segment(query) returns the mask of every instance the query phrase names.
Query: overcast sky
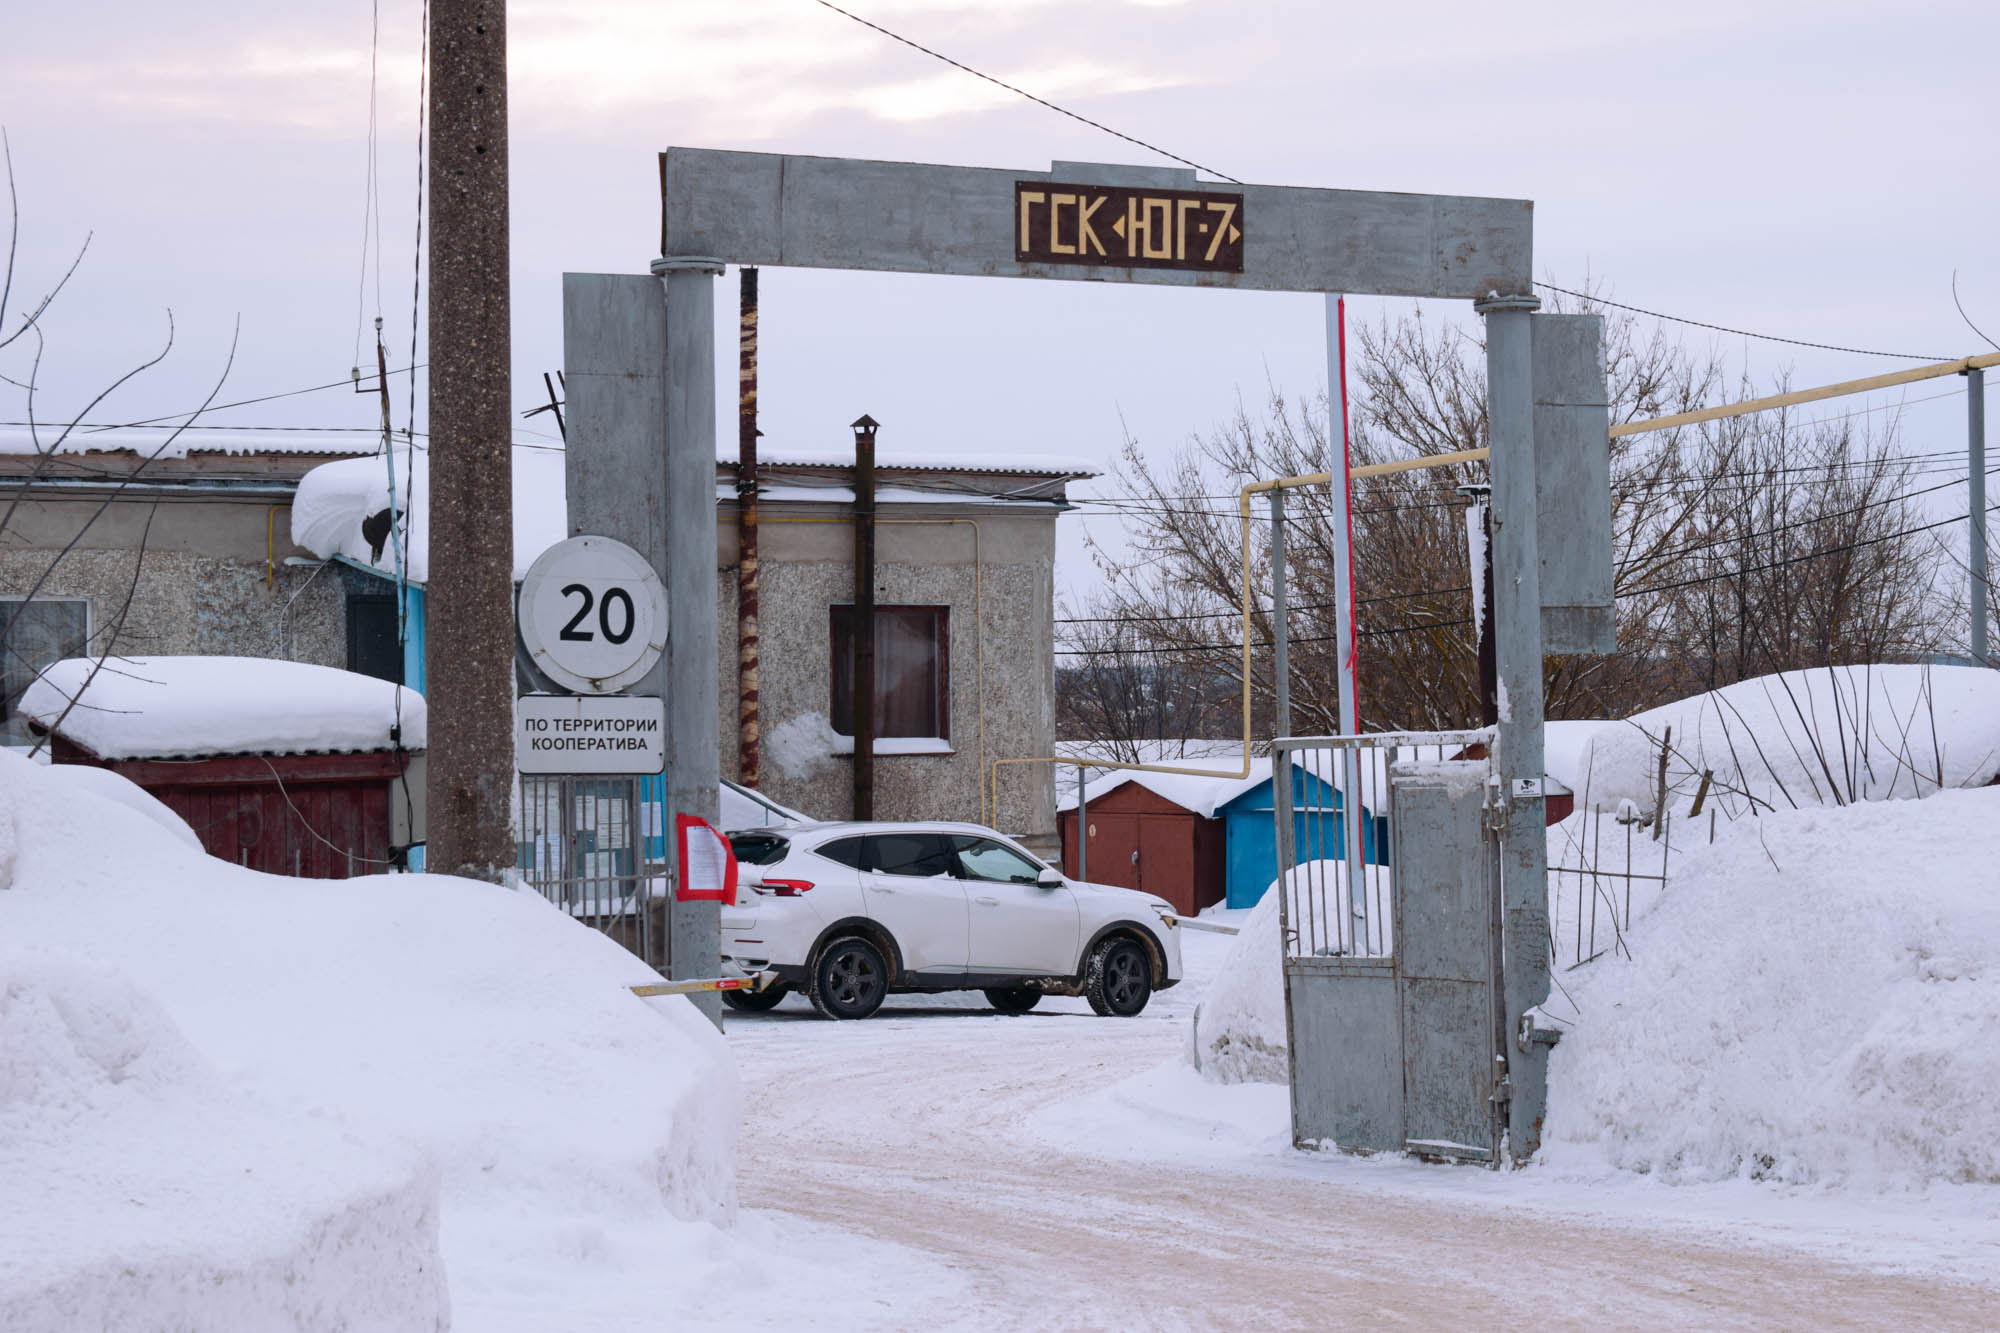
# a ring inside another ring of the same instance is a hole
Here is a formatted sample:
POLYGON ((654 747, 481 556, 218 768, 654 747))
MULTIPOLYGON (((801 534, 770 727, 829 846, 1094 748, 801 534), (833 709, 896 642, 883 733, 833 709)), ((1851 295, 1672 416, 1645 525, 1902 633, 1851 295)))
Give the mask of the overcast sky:
MULTIPOLYGON (((1972 317, 2000 337, 2000 258, 1996 258, 1999 9, 1981 4, 1732 3, 1349 6, 1309 3, 855 0, 846 7, 1043 96, 1232 176, 1261 183, 1506 196, 1536 201, 1536 276, 1694 319, 1821 342, 1945 357, 1986 350, 1952 307, 1951 272, 1972 317)), ((194 406, 220 371, 235 320, 243 332, 224 402, 345 379, 356 358, 356 322, 385 318, 393 367, 410 360, 420 9, 408 0, 382 0, 377 68, 380 263, 367 217, 372 9, 364 2, 180 4, 78 0, 12 12, 0 61, 0 118, 11 138, 22 220, 15 302, 41 294, 91 233, 89 256, 50 320, 38 416, 61 417, 161 344, 170 308, 179 331, 172 357, 91 415, 128 422, 194 406)), ((560 366, 560 273, 644 270, 658 246, 657 151, 687 145, 1041 169, 1054 160, 1161 163, 1162 159, 983 84, 806 0, 513 3, 510 7, 516 406, 541 401, 540 373, 560 366)), ((1327 379, 1319 297, 770 270, 763 275, 763 428, 781 443, 836 444, 864 410, 882 421, 884 446, 1056 452, 1109 462, 1125 432, 1164 452, 1267 392, 1316 395, 1327 379)), ((1687 336, 1807 385, 1910 365, 1688 331, 1687 336)), ((370 425, 374 404, 338 389, 235 409, 217 422, 370 425)), ((1909 409, 1902 426, 1912 448, 1962 445, 1963 407, 1949 401, 1909 409)), ((733 387, 734 275, 717 288, 724 372, 733 387)), ((1356 319, 1409 303, 1353 302, 1356 319)))

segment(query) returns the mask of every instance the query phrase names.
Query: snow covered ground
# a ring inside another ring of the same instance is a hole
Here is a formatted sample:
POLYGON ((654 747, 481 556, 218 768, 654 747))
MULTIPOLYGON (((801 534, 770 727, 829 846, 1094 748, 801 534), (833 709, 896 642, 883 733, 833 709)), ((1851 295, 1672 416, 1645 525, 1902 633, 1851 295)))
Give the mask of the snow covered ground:
POLYGON ((1700 853, 1634 929, 1634 961, 1568 974, 1580 1019, 1557 1051, 1549 1148, 1536 1166, 1507 1174, 1291 1150, 1283 1084, 1205 1080, 1191 1065, 1191 1014, 1245 983, 1245 938, 1189 933, 1185 980, 1133 1020, 1100 1019, 1073 998, 1002 1018, 977 995, 896 997, 868 1022, 826 1023, 794 995, 768 1015, 731 1014, 725 1044, 679 1000, 635 1001, 622 988, 645 971, 611 943, 526 895, 438 876, 311 882, 259 875, 197 856, 162 821, 0 753, 0 1000, 0 1328, 614 1330, 743 1321, 833 1329, 1460 1327, 1986 1328, 2000 1307, 2000 1187, 1993 1174, 2000 924, 1989 868, 2000 859, 2000 789, 1766 817, 1700 853))
POLYGON ((864 1025, 817 1022, 795 997, 769 1015, 731 1017, 747 1097, 741 1182, 746 1202, 831 1219, 941 1260, 962 1284, 950 1301, 896 1299, 864 1320, 829 1313, 823 1327, 989 1328, 997 1323, 1158 1328, 1327 1327, 1363 1322, 1406 1327, 1463 1327, 1482 1318, 1531 1320, 1536 1327, 1991 1328, 2000 1292, 2000 1192, 1985 1186, 1856 1191, 1743 1180, 1677 1186, 1592 1165, 1497 1173, 1291 1150, 1283 1085, 1204 1082, 1185 1059, 1189 1013, 1226 965, 1234 940, 1194 934, 1183 945, 1191 979, 1130 1023, 1095 1018, 1079 1001, 1052 1000, 1022 1019, 994 1016, 973 997, 901 997, 864 1025), (801 1120, 812 1124, 809 1152, 799 1142, 801 1120))
POLYGON ((729 1018, 746 1098, 738 1180, 745 1204, 835 1223, 928 1260, 920 1291, 833 1287, 818 1325, 831 1329, 1462 1327, 1497 1319, 1555 1328, 1991 1328, 2000 1300, 2000 1189, 1938 1186, 1870 1193, 1742 1180, 1680 1185, 1594 1166, 1503 1173, 1292 1151, 1283 1085, 1205 1082, 1186 1061, 1190 1012, 1226 966, 1234 940, 1201 933, 1183 941, 1189 979, 1134 1020, 1097 1019, 1081 1001, 1051 1000, 1019 1019, 994 1015, 977 996, 897 997, 867 1023, 823 1023, 795 996, 770 1013, 729 1018))

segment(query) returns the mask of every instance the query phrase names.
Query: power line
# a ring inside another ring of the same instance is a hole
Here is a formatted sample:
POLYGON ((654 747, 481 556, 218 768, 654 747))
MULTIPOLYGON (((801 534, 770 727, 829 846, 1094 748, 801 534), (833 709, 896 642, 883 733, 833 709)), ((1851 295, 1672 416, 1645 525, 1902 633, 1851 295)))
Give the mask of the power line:
POLYGON ((987 74, 824 0, 815 0, 820 6, 842 15, 895 41, 1064 116, 1150 151, 1229 182, 1243 185, 1240 180, 1098 122, 987 74))
MULTIPOLYGON (((1127 648, 1056 648, 1056 655, 1090 657, 1113 655, 1129 656, 1216 651, 1241 652, 1242 644, 1238 642, 1156 646, 1127 648)), ((1449 620, 1358 630, 1356 638, 1385 637, 1434 629, 1454 628, 1471 625, 1473 621, 1468 617, 1449 620)), ((1288 636, 1287 643, 1293 645, 1332 642, 1336 635, 1288 636)), ((1270 641, 1252 641, 1252 649, 1271 647, 1270 641)))
MULTIPOLYGON (((1066 117, 1160 155, 1235 184, 1245 184, 1237 178, 1110 127, 1001 80, 824 0, 814 2, 897 42, 1066 117)), ((1632 306, 1544 282, 1537 282, 1533 285, 1583 300, 1663 320, 1759 340, 1860 355, 1931 362, 1947 361, 1951 357, 1870 350, 1757 333, 1632 306)))
MULTIPOLYGON (((1754 533, 1722 536, 1680 548, 1664 558, 1675 559, 1718 547, 1771 538, 1788 531, 1846 517, 1873 508, 1956 487, 1962 482, 1956 479, 1915 490, 1905 491, 1842 509, 1829 511, 1754 533)), ((1156 624, 1239 617, 1242 613, 1238 608, 1212 612, 1165 615, 1144 614, 1098 617, 1056 617, 1056 624, 1156 624)), ((1471 591, 1468 584, 1358 599, 1356 607, 1433 596, 1449 596, 1471 591)), ((1629 591, 1619 596, 1635 596, 1690 585, 1685 583, 1629 591)), ((1291 611, 1325 610, 1335 604, 1330 602, 1293 604, 1291 611)), ((1758 570, 1739 570, 1694 580, 1694 584, 1758 570)), ((1876 542, 1929 529, 1917 528, 1869 540, 1876 542)), ((1813 554, 1831 554, 1871 543, 1860 543, 1813 554)), ((2000 475, 2000 464, 1986 469, 1987 475, 2000 475)))
MULTIPOLYGON (((1632 590, 1617 595, 1622 598, 1639 597, 1768 571, 1812 560, 1866 548, 1905 536, 1910 536, 1968 521, 1969 513, 1845 544, 1760 565, 1727 570, 1717 574, 1632 590)), ((2000 512, 2000 505, 1988 506, 1987 513, 2000 512)))
MULTIPOLYGON (((1926 467, 1911 467, 1906 464, 1937 458, 1958 459, 1959 450, 1894 457, 1839 460, 1774 468, 1731 471, 1667 480, 1647 489, 1648 496, 1674 491, 1729 495, 1757 494, 1770 489, 1773 478, 1780 474, 1805 473, 1826 476, 1851 469, 1885 465, 1898 468, 1899 476, 1909 480, 1941 475, 1962 478, 1962 467, 1953 462, 1926 467)), ((1082 497, 1069 502, 1082 518, 1128 518, 1134 515, 1239 520, 1239 509, 1175 504, 1137 496, 1082 497)), ((1463 507, 1469 502, 1462 498, 1371 506, 1355 509, 1356 517, 1463 507)), ((1302 529, 1321 522, 1323 516, 1309 511, 1294 510, 1285 516, 1284 522, 1302 529)), ((1904 492, 1872 503, 1885 503, 1949 488, 1955 481, 1904 492)), ((1259 524, 1269 521, 1259 514, 1252 519, 1259 524)))
MULTIPOLYGON (((354 382, 352 377, 343 380, 206 407, 194 412, 178 412, 136 421, 85 427, 74 423, 71 429, 106 430, 129 429, 175 422, 182 418, 192 418, 206 412, 215 412, 340 388, 351 388, 354 382)), ((424 365, 419 364, 408 367, 388 370, 389 375, 409 374, 412 370, 423 369, 424 365)), ((203 424, 199 429, 204 430, 228 428, 203 424)), ((271 428, 276 429, 323 429, 319 428, 271 428)), ((13 425, 26 423, 0 423, 13 425)))
POLYGON ((1951 357, 1881 351, 1829 344, 1753 332, 1623 304, 1584 292, 1576 291, 1550 283, 1536 281, 1535 286, 1599 305, 1608 306, 1653 318, 1748 338, 1818 349, 1868 356, 1929 362, 1948 361, 1951 357))
MULTIPOLYGON (((1911 536, 1968 521, 1969 513, 1760 565, 1727 570, 1714 574, 1617 593, 1615 598, 1622 600, 1737 578, 1862 549, 1906 536, 1911 536)), ((1152 655, 1169 653, 1240 652, 1241 643, 1210 642, 1126 648, 1057 648, 1058 655, 1087 657, 1152 655)), ((1431 622, 1356 631, 1358 638, 1378 637, 1472 624, 1471 619, 1431 622)), ((1290 644, 1330 642, 1335 636, 1288 637, 1290 644)), ((1988 507, 1987 513, 2000 512, 2000 503, 1988 507)), ((1252 642, 1252 648, 1271 646, 1268 642, 1252 642)), ((1467 591, 1462 587, 1451 591, 1467 591)))

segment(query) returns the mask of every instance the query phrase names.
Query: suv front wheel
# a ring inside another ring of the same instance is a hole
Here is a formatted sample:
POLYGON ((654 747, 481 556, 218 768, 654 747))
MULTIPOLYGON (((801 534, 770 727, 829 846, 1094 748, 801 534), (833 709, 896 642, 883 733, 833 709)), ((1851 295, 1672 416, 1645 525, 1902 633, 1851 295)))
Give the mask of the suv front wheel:
POLYGON ((822 951, 813 969, 808 995, 814 1009, 824 1017, 839 1019, 863 1019, 874 1013, 886 997, 888 986, 888 969, 880 949, 861 936, 848 936, 831 942, 822 951))
POLYGON ((1118 937, 1104 941, 1093 953, 1087 972, 1085 994, 1094 1012, 1101 1016, 1135 1017, 1147 1006, 1152 988, 1150 960, 1144 947, 1130 938, 1118 937))

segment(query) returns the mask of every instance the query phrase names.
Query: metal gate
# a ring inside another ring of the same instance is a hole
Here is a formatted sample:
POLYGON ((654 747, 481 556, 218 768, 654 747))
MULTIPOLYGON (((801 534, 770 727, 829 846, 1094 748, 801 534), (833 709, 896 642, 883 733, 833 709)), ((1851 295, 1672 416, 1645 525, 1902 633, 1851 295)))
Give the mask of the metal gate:
POLYGON ((1507 1097, 1497 844, 1484 819, 1492 771, 1488 760, 1459 758, 1469 747, 1491 745, 1491 733, 1480 731, 1283 739, 1273 745, 1273 772, 1292 776, 1274 784, 1294 1140, 1300 1147, 1329 1145, 1356 1152, 1406 1151, 1433 1158, 1497 1165, 1502 1155, 1507 1097))
POLYGON ((666 869, 645 861, 644 811, 638 777, 524 775, 521 779, 520 870, 525 881, 562 910, 606 934, 657 969, 666 962, 666 869))

